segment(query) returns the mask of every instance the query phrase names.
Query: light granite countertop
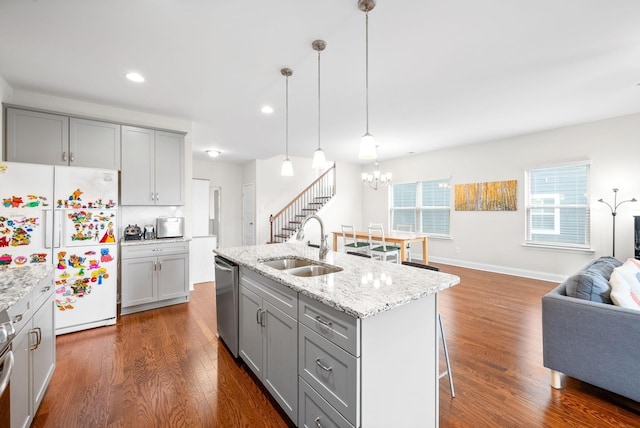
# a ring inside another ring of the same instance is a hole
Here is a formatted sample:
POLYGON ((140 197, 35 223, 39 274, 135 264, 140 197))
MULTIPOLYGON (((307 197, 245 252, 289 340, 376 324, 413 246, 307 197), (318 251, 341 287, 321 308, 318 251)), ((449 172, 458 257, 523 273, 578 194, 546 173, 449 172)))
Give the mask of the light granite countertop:
POLYGON ((21 299, 30 293, 31 289, 35 286, 39 284, 42 279, 53 273, 53 266, 49 264, 39 264, 36 265, 0 270, 0 310, 9 309, 21 299))
POLYGON ((187 242, 191 240, 190 238, 183 237, 181 238, 163 238, 149 239, 131 240, 125 241, 123 238, 120 242, 120 246, 132 246, 151 245, 155 245, 171 243, 183 242, 187 242))
POLYGON ((214 253, 323 303, 357 318, 366 318, 422 298, 446 289, 459 283, 461 279, 454 275, 387 262, 379 261, 337 252, 329 252, 324 263, 341 267, 343 271, 315 277, 297 277, 262 264, 266 260, 289 256, 319 261, 319 250, 302 244, 292 243, 283 243, 252 246, 220 248, 216 249, 214 253))

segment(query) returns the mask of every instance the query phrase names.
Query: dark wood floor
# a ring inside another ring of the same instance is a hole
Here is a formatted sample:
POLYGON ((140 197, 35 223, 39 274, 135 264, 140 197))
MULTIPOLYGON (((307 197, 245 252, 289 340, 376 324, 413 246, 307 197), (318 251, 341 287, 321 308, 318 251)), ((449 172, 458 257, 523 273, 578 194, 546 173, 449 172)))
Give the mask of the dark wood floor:
MULTIPOLYGON (((51 384, 34 421, 33 427, 287 427, 290 422, 285 419, 242 366, 237 364, 215 337, 215 316, 214 287, 212 283, 197 284, 189 303, 121 317, 116 325, 60 336, 57 340, 58 365, 51 384)), ((440 427, 640 427, 640 404, 570 378, 564 378, 565 390, 559 391, 550 389, 548 372, 542 365, 541 318, 540 297, 556 285, 552 283, 441 265, 441 270, 461 276, 461 284, 440 294, 439 302, 451 358, 456 397, 451 398, 447 377, 440 380, 440 427)))

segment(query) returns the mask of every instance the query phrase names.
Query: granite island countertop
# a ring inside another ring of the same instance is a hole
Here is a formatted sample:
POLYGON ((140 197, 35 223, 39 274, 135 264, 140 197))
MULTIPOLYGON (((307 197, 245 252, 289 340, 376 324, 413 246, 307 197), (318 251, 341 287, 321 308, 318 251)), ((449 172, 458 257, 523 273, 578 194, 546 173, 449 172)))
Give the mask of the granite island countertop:
POLYGON ((260 262, 287 256, 311 259, 319 262, 319 250, 302 244, 291 243, 237 247, 217 248, 214 253, 323 303, 357 318, 366 318, 422 298, 446 289, 460 283, 460 278, 454 275, 387 262, 369 259, 337 252, 329 252, 325 260, 320 262, 344 268, 341 272, 313 277, 297 277, 265 265, 260 262))
POLYGON ((39 284, 42 279, 53 273, 53 266, 49 264, 39 264, 37 265, 32 265, 15 268, 0 270, 0 310, 9 309, 21 299, 30 293, 31 289, 35 286, 39 284))

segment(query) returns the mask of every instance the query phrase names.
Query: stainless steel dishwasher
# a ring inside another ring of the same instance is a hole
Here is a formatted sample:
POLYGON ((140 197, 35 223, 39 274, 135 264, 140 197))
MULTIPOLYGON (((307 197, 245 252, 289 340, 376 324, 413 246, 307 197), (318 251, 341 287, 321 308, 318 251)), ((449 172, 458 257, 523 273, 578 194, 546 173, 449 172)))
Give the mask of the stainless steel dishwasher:
POLYGON ((217 320, 217 329, 218 335, 223 341, 235 358, 238 358, 239 334, 239 279, 238 266, 231 262, 219 256, 215 256, 215 278, 216 298, 217 320))

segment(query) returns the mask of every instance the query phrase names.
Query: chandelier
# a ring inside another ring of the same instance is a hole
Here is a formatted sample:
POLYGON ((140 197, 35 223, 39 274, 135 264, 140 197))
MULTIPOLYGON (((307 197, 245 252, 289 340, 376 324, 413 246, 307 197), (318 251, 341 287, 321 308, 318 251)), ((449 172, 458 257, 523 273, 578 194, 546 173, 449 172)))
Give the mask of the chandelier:
POLYGON ((377 190, 386 186, 391 183, 392 174, 390 173, 381 174, 379 170, 379 164, 377 160, 374 163, 374 171, 371 173, 362 172, 362 182, 367 185, 372 189, 377 190))

